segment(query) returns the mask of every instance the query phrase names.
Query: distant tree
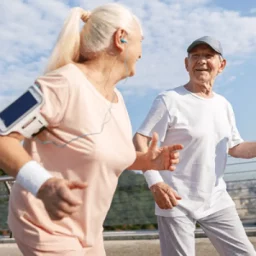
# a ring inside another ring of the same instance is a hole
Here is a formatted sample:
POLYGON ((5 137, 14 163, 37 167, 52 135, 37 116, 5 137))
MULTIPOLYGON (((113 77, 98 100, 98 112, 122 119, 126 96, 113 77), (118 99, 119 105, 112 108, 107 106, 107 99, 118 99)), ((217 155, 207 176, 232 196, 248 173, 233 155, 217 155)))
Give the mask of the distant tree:
POLYGON ((147 184, 143 175, 130 171, 124 171, 122 175, 120 176, 117 188, 112 203, 111 207, 104 224, 106 230, 123 230, 146 229, 156 229, 156 218, 154 214, 154 201, 150 191, 149 190, 147 184))
POLYGON ((7 174, 1 169, 0 170, 0 176, 3 176, 7 174))

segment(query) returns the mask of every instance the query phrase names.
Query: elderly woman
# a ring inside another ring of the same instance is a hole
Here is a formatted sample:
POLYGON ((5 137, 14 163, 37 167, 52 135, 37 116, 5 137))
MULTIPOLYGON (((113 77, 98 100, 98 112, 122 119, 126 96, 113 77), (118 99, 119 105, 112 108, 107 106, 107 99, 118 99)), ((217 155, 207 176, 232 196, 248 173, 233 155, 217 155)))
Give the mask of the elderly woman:
POLYGON ((178 155, 177 151, 183 147, 177 144, 171 147, 158 148, 156 134, 150 148, 144 153, 136 152, 133 145, 131 126, 127 111, 121 94, 115 87, 118 81, 135 74, 135 63, 141 56, 142 30, 138 19, 126 8, 118 4, 108 4, 97 8, 90 13, 78 8, 74 8, 60 35, 49 62, 46 74, 35 81, 40 88, 46 101, 40 111, 50 125, 34 139, 24 141, 24 150, 19 141, 24 139, 16 133, 0 137, 0 166, 9 174, 16 177, 17 181, 12 190, 9 211, 9 224, 19 247, 25 256, 40 255, 86 255, 101 256, 105 255, 103 243, 102 227, 116 187, 119 176, 124 169, 166 169, 173 170, 178 162, 178 155), (81 18, 84 24, 80 32, 80 25, 81 18))

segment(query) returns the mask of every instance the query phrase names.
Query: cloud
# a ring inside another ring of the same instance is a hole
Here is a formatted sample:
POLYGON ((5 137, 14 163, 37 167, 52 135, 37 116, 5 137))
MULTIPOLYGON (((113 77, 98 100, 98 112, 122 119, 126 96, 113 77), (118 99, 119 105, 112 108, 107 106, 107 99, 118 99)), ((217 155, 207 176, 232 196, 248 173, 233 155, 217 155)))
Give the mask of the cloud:
MULTIPOLYGON (((195 39, 204 35, 211 35, 217 38, 222 42, 226 58, 232 63, 243 66, 246 58, 255 56, 256 50, 256 16, 243 16, 237 12, 223 9, 213 5, 214 1, 206 0, 164 0, 160 1, 154 0, 123 0, 117 1, 130 7, 141 20, 143 25, 145 39, 143 43, 143 56, 137 65, 137 75, 121 85, 127 95, 150 88, 158 90, 174 87, 186 82, 188 77, 184 67, 184 59, 186 55, 186 46, 195 39)), ((0 4, 0 13, 2 21, 0 25, 0 38, 1 42, 0 53, 0 61, 1 101, 10 90, 15 94, 28 87, 43 70, 51 50, 71 6, 80 5, 86 9, 91 9, 99 5, 110 2, 106 0, 82 1, 40 0, 2 0, 0 4)), ((232 73, 232 65, 225 71, 230 73, 225 77, 230 77, 232 73)))
MULTIPOLYGON (((0 95, 4 95, 8 91, 12 90, 14 94, 18 94, 22 90, 23 90, 33 83, 35 79, 44 69, 49 54, 53 46, 62 24, 68 12, 70 7, 61 1, 53 0, 47 0, 43 1, 35 0, 29 0, 25 1, 17 0, 7 1, 9 0, 3 0, 0 4, 0 14, 2 18, 2 21, 0 25, 0 38, 1 42, 0 53, 0 74, 1 86, 0 95)), ((4 99, 1 99, 0 109, 3 107, 2 100, 4 99)), ((10 98, 5 97, 8 102, 10 98)))
MULTIPOLYGON (((256 32, 253 28, 256 24, 256 18, 242 16, 237 12, 218 9, 211 9, 203 5, 192 9, 188 8, 183 8, 182 4, 169 4, 153 1, 146 8, 148 16, 143 15, 142 11, 139 12, 143 21, 145 38, 143 58, 138 64, 138 69, 137 76, 131 80, 128 86, 133 86, 139 89, 143 86, 158 89, 163 89, 177 86, 186 82, 188 78, 187 74, 184 68, 184 59, 186 56, 186 49, 189 43, 195 39, 204 35, 211 35, 217 38, 222 42, 226 58, 230 61, 237 63, 237 58, 242 63, 242 59, 256 53, 256 32), (239 37, 236 35, 239 30, 239 37)), ((226 70, 232 72, 231 66, 226 70)))
POLYGON ((249 11, 251 12, 249 13, 256 14, 256 8, 254 8, 249 11))
MULTIPOLYGON (((0 95, 1 109, 3 109, 8 106, 9 103, 13 101, 14 101, 16 96, 14 95, 0 95)), ((18 95, 19 97, 19 94, 18 95)))
POLYGON ((233 82, 235 79, 236 81, 236 76, 230 76, 227 80, 228 83, 233 82))

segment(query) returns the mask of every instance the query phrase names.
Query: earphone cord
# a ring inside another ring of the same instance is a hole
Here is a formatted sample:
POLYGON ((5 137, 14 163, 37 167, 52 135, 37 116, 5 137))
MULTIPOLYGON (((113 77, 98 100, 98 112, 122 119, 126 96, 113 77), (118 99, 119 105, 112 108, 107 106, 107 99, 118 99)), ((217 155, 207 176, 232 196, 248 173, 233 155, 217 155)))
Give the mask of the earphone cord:
MULTIPOLYGON (((70 140, 65 143, 61 144, 51 140, 43 141, 36 137, 33 138, 34 140, 39 142, 44 145, 48 144, 52 144, 56 146, 56 147, 63 148, 67 146, 69 144, 81 138, 89 136, 98 135, 102 133, 105 125, 111 120, 111 111, 115 97, 115 91, 114 93, 109 106, 104 116, 101 126, 100 130, 97 132, 89 133, 85 133, 70 140), (107 119, 108 113, 110 114, 109 119, 107 119)), ((127 74, 126 78, 124 82, 125 83, 129 75, 129 72, 127 62, 128 56, 128 52, 126 49, 126 57, 124 62, 127 73, 127 74)), ((46 129, 48 130, 47 127, 46 129)))
MULTIPOLYGON (((81 135, 74 138, 66 142, 67 143, 60 144, 56 142, 51 140, 43 141, 35 137, 33 139, 41 143, 42 144, 46 145, 47 144, 52 144, 56 146, 56 147, 63 148, 69 144, 79 139, 84 137, 89 136, 100 134, 101 134, 104 128, 105 124, 106 124, 110 121, 111 117, 111 112, 113 101, 115 97, 115 94, 114 94, 111 101, 110 105, 105 114, 104 117, 101 127, 99 132, 87 133, 81 134, 81 135), (108 120, 107 118, 109 112, 110 113, 110 117, 108 120)), ((48 130, 47 127, 46 129, 48 130)))

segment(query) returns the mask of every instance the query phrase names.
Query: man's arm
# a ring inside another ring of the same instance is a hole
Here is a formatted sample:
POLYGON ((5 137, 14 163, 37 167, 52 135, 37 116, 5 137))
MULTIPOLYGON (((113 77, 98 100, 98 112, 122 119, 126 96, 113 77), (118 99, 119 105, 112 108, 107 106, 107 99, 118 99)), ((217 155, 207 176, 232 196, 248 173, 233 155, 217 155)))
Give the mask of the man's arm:
POLYGON ((241 158, 248 159, 256 157, 256 142, 243 142, 237 145, 232 148, 229 149, 229 155, 236 158, 241 158))
POLYGON ((141 135, 143 134, 136 133, 134 137, 133 138, 133 142, 136 150, 140 152, 147 152, 148 148, 152 138, 147 136, 141 135))
MULTIPOLYGON (((178 204, 178 200, 182 199, 181 198, 168 184, 164 183, 163 179, 159 172, 153 170, 149 170, 143 173, 145 177, 149 187, 153 195, 154 199, 158 206, 162 209, 170 209, 174 207, 178 204)), ((146 152, 147 152, 152 138, 138 133, 136 133, 133 139, 133 142, 135 147, 137 151, 146 152)))

